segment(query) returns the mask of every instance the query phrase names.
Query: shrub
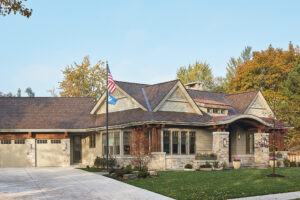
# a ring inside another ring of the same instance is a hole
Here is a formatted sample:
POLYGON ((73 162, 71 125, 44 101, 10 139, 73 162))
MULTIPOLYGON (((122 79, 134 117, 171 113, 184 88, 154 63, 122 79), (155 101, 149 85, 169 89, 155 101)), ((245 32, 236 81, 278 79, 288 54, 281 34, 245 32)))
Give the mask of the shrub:
POLYGON ((115 169, 116 176, 119 177, 123 177, 124 173, 125 175, 125 170, 123 169, 117 169, 116 171, 115 169))
POLYGON ((296 162, 294 161, 292 162, 290 162, 290 167, 297 167, 296 162))
POLYGON ((114 168, 110 169, 109 169, 108 173, 109 171, 109 174, 111 174, 116 172, 116 169, 112 169, 114 168))
POLYGON ((203 165, 200 165, 200 168, 211 168, 212 166, 210 163, 206 161, 207 162, 203 165))
POLYGON ((133 170, 131 165, 127 165, 124 169, 124 173, 126 174, 130 174, 134 171, 133 170))
POLYGON ((221 165, 223 169, 226 169, 227 167, 227 163, 225 162, 224 161, 221 165))
POLYGON ((149 176, 150 175, 148 171, 139 171, 137 175, 138 175, 139 178, 145 178, 149 176))
POLYGON ((139 171, 139 167, 138 166, 134 166, 134 170, 133 168, 134 171, 139 171))
POLYGON ((286 158, 284 158, 283 162, 285 167, 289 167, 290 165, 290 161, 286 158))
POLYGON ((297 162, 297 166, 300 167, 300 162, 297 162))
POLYGON ((283 164, 279 161, 277 161, 277 167, 281 167, 281 164, 283 164))
POLYGON ((111 169, 115 167, 117 163, 116 159, 114 157, 110 156, 108 162, 109 169, 110 167, 111 169))
POLYGON ((98 157, 98 155, 95 159, 94 163, 94 167, 97 168, 101 168, 99 167, 104 168, 105 168, 106 163, 106 159, 103 157, 98 157))
POLYGON ((184 168, 187 169, 192 169, 194 167, 190 164, 186 164, 184 168))
POLYGON ((213 164, 214 169, 215 168, 219 168, 219 162, 217 161, 216 160, 213 164))
POLYGON ((143 166, 141 169, 141 171, 146 172, 148 172, 148 167, 147 166, 143 166))

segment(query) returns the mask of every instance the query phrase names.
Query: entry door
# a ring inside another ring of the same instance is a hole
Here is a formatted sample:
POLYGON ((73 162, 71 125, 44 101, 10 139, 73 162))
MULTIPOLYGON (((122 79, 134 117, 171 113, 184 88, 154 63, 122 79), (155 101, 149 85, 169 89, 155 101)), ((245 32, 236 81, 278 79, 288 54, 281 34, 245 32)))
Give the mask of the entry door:
POLYGON ((82 161, 81 148, 82 150, 81 136, 74 136, 73 139, 73 162, 76 163, 81 163, 82 161))

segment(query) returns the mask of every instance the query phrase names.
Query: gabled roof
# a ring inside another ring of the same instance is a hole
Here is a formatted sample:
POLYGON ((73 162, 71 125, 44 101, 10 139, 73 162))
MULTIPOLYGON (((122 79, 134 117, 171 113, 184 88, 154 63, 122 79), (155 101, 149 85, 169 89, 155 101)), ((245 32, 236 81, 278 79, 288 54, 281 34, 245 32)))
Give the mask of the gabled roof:
POLYGON ((77 98, 73 97, 69 98, 57 97, 36 97, 32 98, 28 97, 0 97, 0 129, 81 129, 86 128, 92 125, 91 122, 90 110, 94 107, 93 98, 82 98, 84 97, 77 98))
POLYGON ((245 113, 246 110, 252 102, 259 92, 258 90, 254 91, 250 91, 246 92, 229 94, 225 94, 225 96, 226 100, 230 103, 233 108, 234 108, 235 114, 241 114, 245 113))
POLYGON ((203 91, 199 90, 187 89, 188 92, 192 99, 193 98, 195 102, 205 103, 219 105, 223 105, 230 106, 230 104, 226 99, 224 96, 226 94, 217 92, 203 91))

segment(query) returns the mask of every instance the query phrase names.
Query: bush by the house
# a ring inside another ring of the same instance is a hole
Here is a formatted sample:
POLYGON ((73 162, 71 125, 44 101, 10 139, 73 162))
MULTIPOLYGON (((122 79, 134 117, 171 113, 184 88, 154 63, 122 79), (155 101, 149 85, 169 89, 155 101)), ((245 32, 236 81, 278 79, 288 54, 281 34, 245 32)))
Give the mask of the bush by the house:
POLYGON ((291 162, 290 163, 290 167, 297 167, 297 165, 295 161, 291 162))
POLYGON ((133 170, 131 165, 127 165, 124 169, 124 173, 126 174, 130 174, 134 171, 133 170))
POLYGON ((284 163, 284 167, 289 167, 290 165, 290 161, 286 158, 284 158, 283 163, 284 163))
POLYGON ((213 166, 208 162, 207 161, 204 165, 200 165, 200 168, 211 168, 213 166))
POLYGON ((277 161, 277 167, 281 167, 281 164, 283 164, 279 161, 277 161))
POLYGON ((190 164, 186 164, 185 167, 185 169, 192 169, 194 167, 190 164))
POLYGON ((94 162, 94 167, 97 168, 105 168, 106 163, 106 159, 103 157, 99 157, 97 156, 94 162))
POLYGON ((139 171, 137 175, 138 175, 139 178, 145 178, 149 176, 150 175, 148 171, 139 171))
MULTIPOLYGON (((282 158, 282 153, 278 152, 275 152, 275 157, 280 158, 282 158)), ((271 157, 273 157, 273 152, 270 152, 269 155, 271 157)))
POLYGON ((214 169, 215 168, 219 168, 219 162, 217 161, 216 160, 213 164, 214 169))
POLYGON ((222 162, 221 167, 224 169, 228 168, 227 167, 227 163, 226 162, 222 162))

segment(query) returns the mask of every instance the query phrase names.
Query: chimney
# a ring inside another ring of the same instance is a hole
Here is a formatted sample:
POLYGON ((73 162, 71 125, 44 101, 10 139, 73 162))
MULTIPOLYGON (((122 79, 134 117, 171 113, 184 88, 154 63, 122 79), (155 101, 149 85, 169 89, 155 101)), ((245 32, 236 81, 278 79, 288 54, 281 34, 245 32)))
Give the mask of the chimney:
POLYGON ((188 89, 199 90, 203 91, 202 83, 200 82, 190 82, 192 83, 185 84, 185 87, 188 89))

